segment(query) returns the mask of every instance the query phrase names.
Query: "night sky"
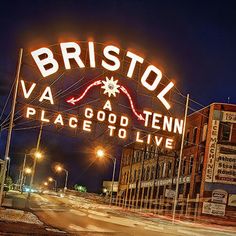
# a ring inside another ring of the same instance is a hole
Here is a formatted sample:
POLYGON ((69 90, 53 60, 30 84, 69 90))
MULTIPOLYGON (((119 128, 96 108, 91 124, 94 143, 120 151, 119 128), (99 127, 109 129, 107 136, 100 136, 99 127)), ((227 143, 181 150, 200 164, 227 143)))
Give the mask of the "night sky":
MULTIPOLYGON (((43 45, 49 45, 72 39, 85 40, 92 38, 97 42, 113 41, 117 43, 123 48, 134 48, 151 61, 156 61, 164 73, 175 80, 178 88, 183 94, 190 93, 190 97, 203 105, 207 105, 213 102, 227 102, 230 96, 230 103, 236 103, 235 80, 236 56, 236 1, 117 1, 51 1, 33 0, 35 1, 1 1, 0 20, 1 29, 0 48, 0 111, 2 110, 14 79, 19 47, 23 47, 26 53, 32 48, 43 45)), ((48 176, 56 176, 62 186, 64 175, 54 175, 51 166, 56 162, 62 162, 69 171, 69 185, 72 186, 76 183, 86 185, 89 191, 99 191, 103 179, 111 179, 112 164, 109 160, 102 163, 95 163, 91 150, 91 145, 85 139, 69 137, 56 132, 43 132, 42 147, 45 153, 45 159, 38 165, 36 182, 40 183, 48 176)), ((11 174, 15 179, 19 169, 19 164, 22 160, 24 151, 36 145, 38 129, 23 131, 14 131, 10 153, 12 160, 12 167, 11 174)), ((3 157, 5 147, 6 131, 2 131, 1 136, 0 153, 3 157)), ((109 146, 109 151, 119 159, 120 147, 109 146)), ((7 107, 1 122, 9 111, 7 107)))

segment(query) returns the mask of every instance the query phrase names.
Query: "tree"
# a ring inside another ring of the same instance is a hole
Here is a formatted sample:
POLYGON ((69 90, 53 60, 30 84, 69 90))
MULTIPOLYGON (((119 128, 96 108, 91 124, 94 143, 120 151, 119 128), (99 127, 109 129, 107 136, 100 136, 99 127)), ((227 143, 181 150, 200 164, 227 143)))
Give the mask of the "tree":
POLYGON ((75 184, 74 187, 75 190, 79 192, 87 192, 87 188, 84 186, 77 184, 75 184))
POLYGON ((9 189, 12 189, 13 185, 13 181, 11 177, 9 176, 7 176, 6 178, 6 182, 5 180, 7 187, 8 185, 9 189))

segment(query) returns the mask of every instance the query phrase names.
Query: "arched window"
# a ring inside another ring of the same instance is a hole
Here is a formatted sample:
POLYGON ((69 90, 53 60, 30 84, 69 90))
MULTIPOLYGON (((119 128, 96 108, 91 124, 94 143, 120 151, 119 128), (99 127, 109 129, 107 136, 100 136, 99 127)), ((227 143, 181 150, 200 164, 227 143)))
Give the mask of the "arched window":
POLYGON ((146 173, 146 180, 149 180, 150 176, 150 167, 148 165, 146 173))
POLYGON ((182 175, 185 175, 186 165, 187 165, 187 161, 186 157, 183 158, 182 169, 182 175))
POLYGON ((173 163, 169 162, 167 164, 167 177, 171 177, 172 169, 172 164, 173 163))
POLYGON ((193 131, 193 144, 195 144, 197 140, 197 127, 195 127, 193 131))
POLYGON ((162 176, 164 179, 166 176, 166 163, 167 165, 166 161, 163 165, 162 176))
POLYGON ((147 169, 143 168, 142 175, 142 180, 145 180, 146 174, 146 170, 147 169))
POLYGON ((136 171, 137 172, 135 168, 134 173, 133 182, 136 182, 136 173, 137 175, 136 171))
POLYGON ((194 157, 193 155, 190 156, 189 165, 189 174, 191 175, 193 167, 194 157))
POLYGON ((141 171, 139 168, 138 172, 137 179, 138 181, 140 179, 140 175, 141 171))
POLYGON ((151 174, 150 178, 151 180, 155 178, 154 177, 155 172, 154 174, 155 170, 155 166, 153 165, 151 169, 151 174))

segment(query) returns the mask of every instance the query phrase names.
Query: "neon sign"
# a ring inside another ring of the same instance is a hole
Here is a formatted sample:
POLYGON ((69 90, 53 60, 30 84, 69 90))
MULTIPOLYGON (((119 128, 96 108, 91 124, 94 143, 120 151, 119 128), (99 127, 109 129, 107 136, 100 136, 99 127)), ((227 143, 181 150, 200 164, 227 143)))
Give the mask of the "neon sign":
MULTIPOLYGON (((93 131, 96 123, 104 124, 107 128, 109 137, 115 137, 124 140, 131 136, 130 129, 133 120, 126 114, 117 114, 112 103, 120 96, 124 96, 128 103, 132 112, 132 115, 141 126, 149 131, 144 133, 138 129, 134 131, 134 138, 136 142, 149 144, 154 143, 155 145, 164 147, 168 149, 173 149, 175 144, 174 135, 182 134, 183 126, 183 120, 145 109, 141 112, 138 108, 135 100, 129 90, 129 86, 125 84, 122 78, 116 76, 115 72, 121 67, 120 50, 118 47, 111 45, 104 45, 102 52, 102 58, 97 56, 95 52, 96 48, 94 42, 90 42, 86 43, 88 56, 87 61, 83 58, 80 44, 73 42, 60 43, 61 54, 63 61, 63 66, 60 61, 54 54, 56 54, 49 48, 44 47, 31 52, 32 57, 44 79, 52 76, 62 67, 67 70, 72 69, 72 60, 78 69, 82 69, 86 67, 94 69, 100 66, 113 75, 105 76, 93 81, 84 88, 75 96, 65 98, 64 103, 72 107, 76 107, 94 89, 100 89, 101 93, 107 98, 103 103, 101 108, 88 106, 84 105, 84 110, 78 114, 66 114, 58 112, 53 112, 43 107, 39 106, 35 107, 31 105, 26 106, 24 115, 28 119, 37 119, 44 123, 53 124, 56 126, 67 127, 71 129, 77 129, 89 133, 93 131), (149 130, 158 131, 158 135, 155 134, 149 130)), ((174 86, 174 82, 168 81, 167 85, 161 84, 162 74, 158 68, 149 64, 145 68, 140 77, 140 82, 144 89, 148 91, 156 91, 157 98, 165 109, 170 110, 170 102, 166 100, 166 96, 174 86)), ((128 50, 125 55, 129 60, 127 71, 125 75, 128 79, 132 79, 138 63, 143 65, 144 59, 128 50)), ((54 95, 50 86, 46 86, 40 92, 38 101, 41 105, 46 104, 51 106, 55 106, 54 95)), ((21 89, 25 100, 31 99, 38 85, 34 82, 29 85, 23 80, 21 80, 21 89)))
MULTIPOLYGON (((55 58, 53 52, 48 48, 44 47, 31 52, 31 54, 41 73, 43 77, 47 77, 52 75, 58 71, 60 67, 58 62, 55 58)), ((81 58, 81 48, 79 44, 74 42, 68 42, 64 43, 60 43, 60 47, 64 64, 64 68, 67 70, 71 69, 71 60, 75 61, 78 68, 85 68, 85 64, 81 58)), ((118 47, 111 45, 106 45, 103 49, 103 53, 104 59, 101 60, 101 67, 107 70, 112 72, 117 71, 120 67, 121 63, 119 58, 120 50, 118 47)), ((140 79, 141 83, 147 90, 151 91, 155 91, 160 83, 162 78, 162 72, 158 68, 153 65, 149 65, 145 70, 140 79), (149 76, 152 74, 156 75, 151 83, 149 81, 149 76)), ((140 63, 140 64, 144 63, 144 59, 141 57, 127 50, 126 57, 130 59, 129 67, 126 75, 128 78, 132 78, 137 64, 140 63)), ((157 95, 157 97, 165 107, 168 111, 170 109, 170 105, 165 96, 174 86, 174 82, 169 82, 167 86, 157 95)), ((91 68, 97 68, 95 49, 94 42, 88 42, 89 66, 91 68)))

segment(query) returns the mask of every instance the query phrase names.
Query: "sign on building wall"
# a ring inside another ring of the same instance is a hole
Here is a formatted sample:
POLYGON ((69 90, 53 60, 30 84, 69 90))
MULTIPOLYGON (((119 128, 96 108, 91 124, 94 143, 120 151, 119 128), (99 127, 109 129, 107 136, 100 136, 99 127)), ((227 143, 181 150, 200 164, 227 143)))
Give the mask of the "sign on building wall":
POLYGON ((236 123, 236 112, 231 112, 225 111, 224 113, 223 111, 222 121, 225 122, 236 123))
POLYGON ((226 205, 222 204, 215 203, 209 202, 203 202, 203 204, 202 213, 205 214, 213 215, 218 216, 223 216, 225 215, 225 211, 226 205))
POLYGON ((223 148, 229 152, 232 151, 236 151, 236 147, 227 145, 218 145, 217 150, 217 152, 215 162, 214 174, 213 178, 213 182, 218 183, 232 184, 236 185, 236 154, 226 154, 221 152, 222 149, 223 151, 223 148))
POLYGON ((212 202, 226 204, 227 200, 228 193, 226 191, 219 189, 217 189, 213 191, 212 194, 212 202))
POLYGON ((217 120, 212 120, 212 126, 210 132, 210 136, 209 149, 207 155, 207 164, 206 169, 205 182, 212 182, 213 180, 214 165, 216 156, 216 152, 218 136, 219 126, 219 121, 217 120))
POLYGON ((229 206, 233 206, 236 207, 236 194, 229 194, 228 203, 229 206))

